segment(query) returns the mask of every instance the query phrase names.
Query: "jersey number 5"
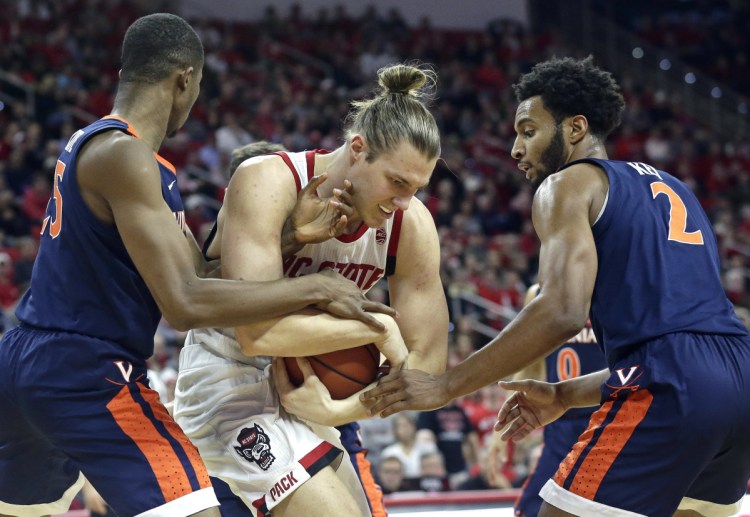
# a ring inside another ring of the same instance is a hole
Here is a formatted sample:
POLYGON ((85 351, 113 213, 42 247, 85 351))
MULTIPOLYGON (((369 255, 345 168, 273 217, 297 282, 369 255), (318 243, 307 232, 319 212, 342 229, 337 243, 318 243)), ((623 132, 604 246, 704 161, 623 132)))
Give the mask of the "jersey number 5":
MULTIPOLYGON (((50 226, 50 235, 53 239, 59 236, 62 224, 62 210, 63 202, 59 185, 63 178, 66 165, 58 159, 55 170, 54 185, 52 199, 54 199, 55 207, 55 217, 49 226, 50 226)), ((43 222, 42 228, 40 233, 43 235, 47 227, 51 216, 48 215, 43 222)))
POLYGON ((663 182, 654 182, 650 184, 652 193, 654 199, 660 194, 664 194, 668 197, 670 204, 670 214, 669 221, 668 240, 695 245, 703 245, 704 243, 701 230, 690 232, 686 232, 687 220, 687 210, 685 204, 676 192, 663 182))

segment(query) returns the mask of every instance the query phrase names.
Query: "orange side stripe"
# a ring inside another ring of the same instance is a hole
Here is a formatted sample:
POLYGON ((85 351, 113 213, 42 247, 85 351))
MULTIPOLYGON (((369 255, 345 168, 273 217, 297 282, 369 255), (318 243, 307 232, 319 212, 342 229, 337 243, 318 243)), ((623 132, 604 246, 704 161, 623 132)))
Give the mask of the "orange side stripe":
POLYGON ((114 419, 123 431, 137 446, 146 458, 154 473, 165 501, 169 502, 192 492, 189 480, 179 459, 168 440, 162 436, 144 413, 140 405, 133 399, 128 386, 124 386, 107 406, 114 419))
POLYGON ((373 477, 371 469, 371 464, 367 459, 364 451, 356 453, 356 457, 360 480, 372 510, 372 517, 387 517, 387 512, 384 507, 382 490, 373 477))
POLYGON ((555 483, 562 487, 578 459, 593 437, 595 430, 601 426, 612 407, 613 401, 607 401, 597 411, 592 414, 588 427, 581 435, 572 449, 561 463, 553 479, 555 483))
POLYGON ((200 488, 207 488, 211 486, 209 475, 200 457, 197 449, 170 415, 159 399, 159 395, 156 391, 147 388, 139 382, 138 385, 142 395, 151 408, 156 418, 163 423, 169 433, 182 447, 195 472, 200 488))
POLYGON ((641 390, 629 396, 621 406, 612 422, 606 426, 596 444, 590 451, 577 473, 570 487, 570 491, 592 501, 604 477, 625 445, 647 413, 654 396, 647 390, 641 390))

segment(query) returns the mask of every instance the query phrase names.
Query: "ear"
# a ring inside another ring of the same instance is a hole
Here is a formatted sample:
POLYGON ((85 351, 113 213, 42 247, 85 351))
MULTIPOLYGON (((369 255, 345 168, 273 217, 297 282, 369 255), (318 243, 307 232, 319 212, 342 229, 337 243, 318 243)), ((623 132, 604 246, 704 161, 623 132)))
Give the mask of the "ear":
POLYGON ((349 150, 350 159, 354 162, 358 160, 363 159, 366 157, 368 149, 367 143, 363 135, 356 133, 350 137, 349 150))
POLYGON ((585 116, 581 115, 576 115, 568 119, 569 135, 569 142, 574 145, 580 142, 588 133, 588 122, 585 116))
POLYGON ((179 72, 177 78, 177 87, 182 91, 186 91, 194 79, 193 75, 194 69, 192 66, 179 72))

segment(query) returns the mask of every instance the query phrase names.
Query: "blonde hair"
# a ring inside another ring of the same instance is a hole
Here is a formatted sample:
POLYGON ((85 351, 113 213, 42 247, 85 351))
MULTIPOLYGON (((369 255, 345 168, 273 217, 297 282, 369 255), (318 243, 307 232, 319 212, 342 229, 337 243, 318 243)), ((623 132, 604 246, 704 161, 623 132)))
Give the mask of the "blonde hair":
POLYGON ((422 100, 432 98, 437 79, 434 71, 428 67, 414 64, 397 64, 381 68, 378 72, 379 92, 373 98, 352 102, 352 108, 346 118, 345 135, 348 142, 353 134, 358 133, 363 134, 368 146, 367 162, 372 162, 382 153, 387 153, 395 148, 403 141, 407 141, 424 156, 430 160, 440 155, 440 137, 436 121, 422 100))

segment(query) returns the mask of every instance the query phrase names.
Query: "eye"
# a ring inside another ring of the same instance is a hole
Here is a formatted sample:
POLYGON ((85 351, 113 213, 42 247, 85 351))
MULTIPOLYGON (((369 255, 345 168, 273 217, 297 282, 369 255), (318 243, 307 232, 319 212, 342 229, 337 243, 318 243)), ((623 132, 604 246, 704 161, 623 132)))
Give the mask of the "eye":
POLYGON ((532 130, 527 130, 523 132, 524 137, 529 138, 533 137, 534 135, 534 131, 532 130))

